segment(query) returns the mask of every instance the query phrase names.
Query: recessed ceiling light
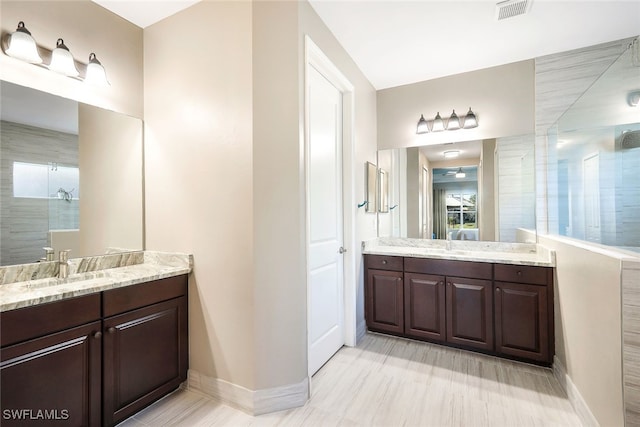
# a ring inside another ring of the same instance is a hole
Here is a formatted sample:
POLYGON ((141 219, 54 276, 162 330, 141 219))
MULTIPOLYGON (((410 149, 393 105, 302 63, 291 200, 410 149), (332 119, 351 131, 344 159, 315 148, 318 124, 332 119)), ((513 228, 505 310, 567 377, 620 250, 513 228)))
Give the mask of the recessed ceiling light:
POLYGON ((457 158, 459 155, 459 150, 450 150, 444 152, 444 157, 448 159, 453 158, 457 158))

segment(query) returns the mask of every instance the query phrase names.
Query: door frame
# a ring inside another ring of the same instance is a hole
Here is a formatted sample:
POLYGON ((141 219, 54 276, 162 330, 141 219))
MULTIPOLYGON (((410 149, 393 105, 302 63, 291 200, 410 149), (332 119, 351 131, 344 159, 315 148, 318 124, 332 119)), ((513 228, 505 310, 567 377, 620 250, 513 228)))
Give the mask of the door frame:
POLYGON ((305 34, 304 91, 304 164, 305 186, 305 247, 307 264, 306 269, 307 309, 307 367, 309 359, 309 313, 310 299, 309 256, 310 234, 309 179, 309 67, 313 67, 332 83, 342 94, 343 107, 342 111, 343 117, 342 148, 343 246, 347 251, 344 255, 343 274, 344 306, 344 343, 348 346, 356 346, 356 305, 357 289, 355 219, 355 192, 354 185, 355 179, 353 163, 354 159, 354 87, 350 82, 312 40, 309 36, 305 34))

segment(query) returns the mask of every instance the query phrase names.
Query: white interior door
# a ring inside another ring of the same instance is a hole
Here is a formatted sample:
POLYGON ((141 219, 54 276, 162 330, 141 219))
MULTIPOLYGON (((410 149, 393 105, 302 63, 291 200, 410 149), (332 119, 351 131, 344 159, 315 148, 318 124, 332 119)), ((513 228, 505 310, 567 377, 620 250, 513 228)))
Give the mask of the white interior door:
POLYGON ((308 66, 308 186, 309 246, 308 284, 309 293, 308 306, 309 326, 309 375, 313 375, 344 343, 344 307, 343 224, 342 187, 342 93, 312 66, 308 66))

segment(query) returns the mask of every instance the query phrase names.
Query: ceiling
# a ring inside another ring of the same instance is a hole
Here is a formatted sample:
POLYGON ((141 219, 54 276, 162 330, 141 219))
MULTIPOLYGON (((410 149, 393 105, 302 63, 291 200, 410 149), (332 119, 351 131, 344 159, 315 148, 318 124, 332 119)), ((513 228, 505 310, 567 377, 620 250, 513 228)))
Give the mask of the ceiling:
MULTIPOLYGON (((640 0, 567 0, 533 0, 526 14, 498 21, 495 16, 497 1, 477 0, 466 1, 454 0, 308 0, 318 14, 377 90, 524 60, 638 35, 640 31, 640 0)), ((194 4, 199 0, 92 0, 143 28, 194 4)))
MULTIPOLYGON (((480 158, 482 146, 481 141, 467 141, 463 142, 460 142, 444 144, 430 145, 421 146, 420 150, 430 162, 439 162, 448 161, 444 157, 444 151, 459 151, 459 156, 454 159, 458 162, 462 160, 471 159, 476 161, 480 158)), ((464 161, 459 164, 465 163, 464 161)))

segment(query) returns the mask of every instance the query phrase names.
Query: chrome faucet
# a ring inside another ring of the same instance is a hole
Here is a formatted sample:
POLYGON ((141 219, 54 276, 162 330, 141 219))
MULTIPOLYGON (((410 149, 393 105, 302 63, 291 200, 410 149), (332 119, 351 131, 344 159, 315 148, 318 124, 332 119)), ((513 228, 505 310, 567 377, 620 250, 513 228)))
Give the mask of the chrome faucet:
POLYGON ((42 260, 47 261, 54 261, 54 249, 50 247, 44 247, 43 249, 45 252, 45 258, 42 260))
POLYGON ((59 253, 59 273, 58 277, 61 279, 65 279, 68 277, 69 273, 69 268, 68 259, 70 250, 61 250, 59 253))

